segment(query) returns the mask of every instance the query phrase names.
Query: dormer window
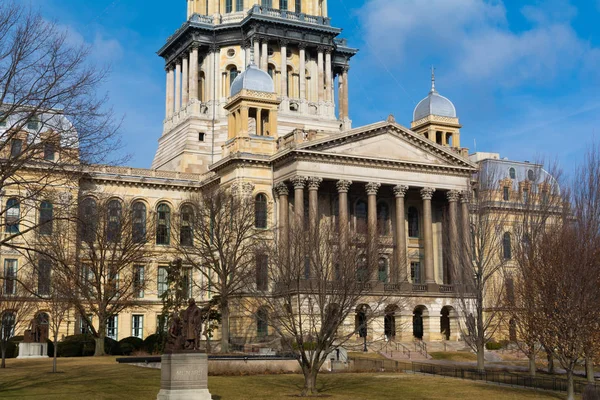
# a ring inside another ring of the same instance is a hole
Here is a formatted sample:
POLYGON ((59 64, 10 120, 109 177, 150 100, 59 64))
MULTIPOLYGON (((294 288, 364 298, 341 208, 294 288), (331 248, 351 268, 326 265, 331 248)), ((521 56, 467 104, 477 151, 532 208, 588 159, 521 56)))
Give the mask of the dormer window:
POLYGON ((516 179, 516 172, 515 168, 512 168, 512 166, 509 170, 509 175, 511 179, 516 179))

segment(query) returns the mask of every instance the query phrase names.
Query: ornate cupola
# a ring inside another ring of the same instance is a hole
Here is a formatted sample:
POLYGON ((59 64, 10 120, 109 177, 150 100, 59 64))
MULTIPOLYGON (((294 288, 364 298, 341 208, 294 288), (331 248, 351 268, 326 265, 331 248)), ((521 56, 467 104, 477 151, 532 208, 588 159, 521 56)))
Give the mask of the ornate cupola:
POLYGON ((228 112, 228 139, 224 146, 224 157, 232 153, 273 154, 275 150, 278 133, 278 111, 280 100, 275 92, 273 80, 268 73, 261 70, 251 61, 246 70, 237 76, 231 85, 230 91, 231 95, 225 107, 228 112))
POLYGON ((420 102, 415 108, 411 125, 412 130, 441 145, 450 147, 460 149, 460 130, 461 126, 458 119, 455 107, 451 101, 437 92, 435 85, 435 71, 432 67, 431 82, 431 89, 427 97, 420 102))

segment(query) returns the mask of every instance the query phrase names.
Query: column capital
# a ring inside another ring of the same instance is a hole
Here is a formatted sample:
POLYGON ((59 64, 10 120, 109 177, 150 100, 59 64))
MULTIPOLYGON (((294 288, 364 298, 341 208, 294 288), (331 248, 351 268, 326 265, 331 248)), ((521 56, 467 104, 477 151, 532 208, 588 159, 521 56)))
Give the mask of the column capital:
POLYGON ((333 50, 334 49, 330 47, 326 47, 324 50, 325 54, 332 54, 333 50))
POLYGON ((449 202, 456 202, 458 201, 460 196, 460 192, 457 190, 451 190, 446 193, 447 198, 449 202))
POLYGON ((278 196, 288 196, 289 194, 289 189, 287 185, 283 182, 279 182, 274 188, 274 189, 278 196))
POLYGON ((374 182, 370 182, 365 184, 365 187, 368 195, 376 195, 381 185, 382 184, 374 182))
POLYGON ((299 41, 298 46, 300 50, 305 50, 307 47, 308 46, 306 42, 300 42, 299 41))
POLYGON ((470 192, 468 191, 461 191, 460 193, 460 197, 461 203, 469 203, 470 201, 470 192))
POLYGON ((195 42, 190 46, 190 48, 192 51, 197 50, 199 50, 200 46, 200 44, 195 42))
POLYGON ((346 193, 350 190, 349 189, 353 182, 349 180, 339 180, 338 182, 337 180, 336 186, 339 193, 346 193))
POLYGON ((431 200, 435 191, 435 189, 434 188, 426 187, 424 188, 422 188, 420 192, 423 200, 431 200))
POLYGON ((294 176, 291 180, 292 183, 295 189, 304 189, 307 179, 305 176, 294 176))
POLYGON ((308 185, 308 189, 311 190, 318 190, 319 187, 323 180, 322 178, 318 177, 310 177, 307 179, 308 185))
POLYGON ((395 185, 393 189, 394 195, 397 197, 401 197, 401 198, 405 197, 406 191, 410 188, 406 185, 395 185))
POLYGON ((182 53, 181 58, 181 60, 187 60, 189 58, 189 54, 187 52, 183 52, 185 53, 182 53))
POLYGON ((347 74, 349 71, 350 67, 346 65, 342 67, 342 69, 343 73, 347 74))
POLYGON ((287 47, 289 44, 289 40, 287 39, 280 39, 279 42, 280 46, 282 46, 283 48, 283 46, 287 47))

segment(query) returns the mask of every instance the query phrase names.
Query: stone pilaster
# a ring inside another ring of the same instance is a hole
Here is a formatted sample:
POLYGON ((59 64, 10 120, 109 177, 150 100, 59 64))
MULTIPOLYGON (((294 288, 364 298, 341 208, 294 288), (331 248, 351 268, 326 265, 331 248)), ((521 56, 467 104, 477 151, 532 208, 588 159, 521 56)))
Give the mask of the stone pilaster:
POLYGON ((325 101, 332 102, 332 68, 331 49, 327 48, 325 54, 325 101))
POLYGON ((425 277, 425 284, 435 284, 434 261, 433 231, 432 228, 432 217, 431 200, 435 191, 433 188, 424 188, 420 191, 423 202, 423 229, 424 251, 425 277))
POLYGON ((306 100, 306 52, 305 54, 306 48, 306 43, 299 43, 299 78, 300 100, 306 100))
POLYGON ((393 188, 393 190, 396 200, 396 273, 392 275, 396 280, 396 282, 408 282, 408 267, 407 246, 405 220, 405 196, 409 186, 403 185, 398 185, 393 188))
POLYGON ((199 50, 197 46, 193 46, 190 53, 190 75, 189 80, 190 96, 190 100, 192 103, 199 100, 198 84, 199 78, 199 61, 198 54, 199 50))
POLYGON ((181 80, 182 68, 182 64, 181 60, 177 60, 175 70, 175 113, 179 113, 181 106, 181 80))
POLYGON ((288 40, 280 40, 280 54, 281 58, 280 62, 281 76, 281 97, 288 97, 288 93, 287 88, 288 88, 287 73, 287 50, 288 40))
POLYGON ((166 70, 166 119, 173 117, 174 95, 174 71, 172 66, 168 66, 166 70))
POLYGON ((265 72, 268 72, 268 42, 267 40, 263 38, 262 41, 260 64, 260 68, 265 72))
POLYGON ((289 207, 289 190, 287 186, 283 181, 274 187, 275 192, 278 196, 279 202, 279 236, 280 240, 284 243, 288 243, 289 233, 289 217, 288 213, 289 207))
POLYGON ((317 60, 317 66, 318 70, 317 79, 317 88, 318 100, 321 104, 324 100, 324 47, 318 47, 317 60))

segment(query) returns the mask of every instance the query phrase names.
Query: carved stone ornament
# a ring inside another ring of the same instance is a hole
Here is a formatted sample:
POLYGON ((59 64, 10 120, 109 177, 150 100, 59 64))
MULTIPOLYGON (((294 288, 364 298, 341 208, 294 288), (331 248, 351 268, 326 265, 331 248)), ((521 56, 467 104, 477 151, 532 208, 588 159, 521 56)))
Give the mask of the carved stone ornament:
POLYGON ((435 191, 435 189, 433 188, 425 187, 427 188, 422 188, 420 192, 423 200, 431 200, 435 191))
POLYGON ((337 189, 339 193, 346 193, 350 190, 349 189, 353 182, 349 180, 339 180, 336 184, 337 189))
POLYGON ((393 189, 394 195, 397 197, 405 197, 405 195, 409 187, 405 185, 395 185, 393 189))
POLYGON ((307 178, 303 176, 296 176, 292 178, 291 181, 295 189, 304 189, 306 182, 307 178))
POLYGON ((456 202, 458 201, 460 196, 460 192, 456 190, 451 190, 446 193, 448 201, 451 202, 456 202))
POLYGON ((381 185, 382 184, 374 182, 370 182, 365 184, 365 187, 368 195, 376 195, 381 185))
POLYGON ((277 196, 288 196, 289 194, 289 189, 287 185, 283 182, 279 182, 274 188, 275 192, 279 195, 277 196))
POLYGON ((468 191, 463 191, 461 192, 460 193, 461 203, 469 203, 470 199, 470 192, 468 191))
POLYGON ((311 190, 318 190, 319 187, 323 180, 322 178, 318 177, 309 177, 307 181, 308 181, 308 189, 311 190))

